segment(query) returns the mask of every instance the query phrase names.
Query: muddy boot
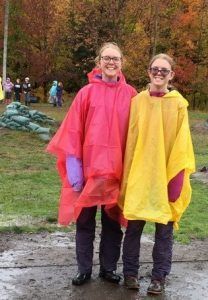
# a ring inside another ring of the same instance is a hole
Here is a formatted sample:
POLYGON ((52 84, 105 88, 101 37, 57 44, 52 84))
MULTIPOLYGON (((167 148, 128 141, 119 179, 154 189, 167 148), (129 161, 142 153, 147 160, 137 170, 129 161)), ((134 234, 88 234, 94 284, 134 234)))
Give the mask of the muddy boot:
POLYGON ((156 280, 152 280, 147 290, 147 293, 155 295, 160 294, 164 291, 164 281, 156 280))
POLYGON ((129 289, 131 289, 138 290, 140 286, 139 287, 139 283, 138 280, 136 276, 124 276, 124 286, 129 289))

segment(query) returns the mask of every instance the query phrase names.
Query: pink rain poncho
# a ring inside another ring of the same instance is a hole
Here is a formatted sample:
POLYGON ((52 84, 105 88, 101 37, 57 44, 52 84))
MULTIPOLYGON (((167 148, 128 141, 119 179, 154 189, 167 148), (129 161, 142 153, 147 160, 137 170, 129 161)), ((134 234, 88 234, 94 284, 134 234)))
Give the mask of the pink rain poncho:
POLYGON ((47 151, 56 155, 57 159, 57 166, 62 182, 62 189, 60 198, 59 215, 58 222, 63 225, 67 225, 71 222, 77 219, 83 207, 89 207, 99 205, 105 205, 106 209, 116 206, 118 198, 123 167, 123 161, 128 125, 131 98, 136 95, 136 90, 126 83, 125 79, 122 73, 119 74, 119 80, 115 83, 101 81, 101 70, 95 69, 88 74, 89 84, 82 88, 76 96, 66 116, 57 132, 47 147, 47 151), (81 160, 83 165, 84 181, 84 189, 80 192, 73 191, 72 187, 68 181, 66 167, 66 160, 69 156, 73 156, 81 160))

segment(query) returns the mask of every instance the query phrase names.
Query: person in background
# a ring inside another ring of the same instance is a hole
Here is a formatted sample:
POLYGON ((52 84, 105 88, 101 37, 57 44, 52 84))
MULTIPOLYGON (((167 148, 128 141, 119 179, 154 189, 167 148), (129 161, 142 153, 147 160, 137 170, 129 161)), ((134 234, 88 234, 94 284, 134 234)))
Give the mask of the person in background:
POLYGON ((12 99, 12 94, 13 86, 14 86, 9 77, 7 77, 5 82, 3 83, 3 87, 5 95, 5 99, 4 103, 7 105, 11 103, 12 99))
POLYGON ((2 85, 2 78, 0 75, 0 102, 1 104, 4 98, 3 90, 2 85))
POLYGON ((57 156, 57 165, 62 181, 62 188, 59 212, 59 224, 66 225, 76 220, 76 255, 78 267, 78 272, 71 283, 78 286, 86 283, 91 277, 93 262, 93 244, 95 236, 97 206, 101 208, 101 237, 99 253, 100 267, 99 276, 104 280, 118 284, 121 278, 116 272, 117 264, 120 254, 121 243, 123 234, 119 222, 109 217, 108 208, 117 207, 117 203, 123 168, 123 161, 126 139, 131 99, 137 92, 133 87, 127 84, 121 71, 123 60, 123 56, 119 47, 114 43, 105 43, 101 48, 96 59, 96 67, 88 74, 89 84, 83 87, 76 96, 61 126, 49 144, 46 150, 57 156))
POLYGON ((20 81, 20 80, 21 79, 17 78, 15 83, 14 86, 14 91, 15 101, 21 102, 20 101, 21 94, 22 90, 22 87, 20 81))
POLYGON ((58 84, 56 90, 57 104, 58 107, 62 107, 62 106, 63 102, 62 104, 63 89, 63 84, 62 82, 58 82, 58 84))
POLYGON ((58 82, 55 80, 52 85, 49 92, 50 98, 50 103, 52 103, 55 108, 57 105, 57 86, 58 82))
POLYGON ((178 229, 178 223, 183 213, 189 204, 191 196, 190 175, 195 169, 195 163, 187 110, 188 103, 178 91, 174 90, 169 91, 169 82, 174 78, 174 63, 172 58, 166 54, 161 53, 152 58, 149 65, 148 72, 150 80, 149 89, 143 91, 133 98, 131 108, 130 119, 125 158, 121 195, 119 199, 119 206, 123 211, 124 217, 128 220, 128 224, 124 239, 123 250, 123 263, 124 283, 127 288, 134 289, 139 289, 138 277, 140 246, 140 241, 143 229, 147 220, 155 223, 155 241, 152 254, 153 260, 153 266, 150 284, 147 291, 150 294, 160 294, 164 290, 165 280, 171 269, 173 240, 173 226, 178 229))
POLYGON ((22 86, 22 91, 24 95, 25 105, 28 106, 30 105, 30 97, 31 87, 31 83, 28 81, 30 80, 29 77, 26 77, 24 82, 22 86))

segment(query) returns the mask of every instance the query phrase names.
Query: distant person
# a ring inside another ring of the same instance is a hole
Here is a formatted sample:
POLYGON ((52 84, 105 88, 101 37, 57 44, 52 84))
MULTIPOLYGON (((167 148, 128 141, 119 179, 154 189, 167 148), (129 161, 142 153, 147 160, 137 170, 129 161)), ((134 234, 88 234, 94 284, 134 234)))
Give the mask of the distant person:
POLYGON ((3 83, 3 87, 5 95, 5 99, 4 103, 7 105, 11 103, 12 99, 12 94, 13 86, 14 86, 9 77, 7 77, 5 82, 3 83))
POLYGON ((56 91, 57 101, 57 105, 58 107, 62 107, 63 103, 62 96, 63 98, 63 84, 62 82, 58 82, 57 88, 56 91))
POLYGON ((2 77, 0 77, 0 103, 3 101, 4 97, 2 86, 2 77))
POLYGON ((27 78, 26 76, 25 81, 22 86, 22 91, 24 95, 25 105, 28 106, 30 105, 30 97, 31 87, 31 83, 28 81, 30 80, 28 76, 27 78))
POLYGON ((22 91, 22 87, 20 81, 20 80, 21 79, 17 78, 15 83, 14 86, 14 93, 15 99, 13 100, 20 102, 21 93, 22 91))
POLYGON ((173 234, 173 227, 177 228, 182 215, 189 204, 191 197, 190 175, 195 169, 195 163, 187 111, 188 103, 178 91, 169 89, 169 82, 174 78, 174 63, 172 58, 166 54, 161 53, 153 57, 148 66, 148 73, 150 80, 149 88, 143 91, 132 99, 128 135, 126 147, 121 195, 119 204, 128 223, 123 246, 123 269, 125 286, 130 289, 139 289, 138 275, 141 237, 146 222, 155 222, 155 239, 152 253, 153 265, 150 284, 147 290, 148 294, 161 294, 165 287, 166 276, 170 273, 172 262, 173 234))
POLYGON ((49 92, 50 97, 50 101, 49 101, 55 108, 57 105, 57 86, 58 82, 55 80, 54 80, 49 92))

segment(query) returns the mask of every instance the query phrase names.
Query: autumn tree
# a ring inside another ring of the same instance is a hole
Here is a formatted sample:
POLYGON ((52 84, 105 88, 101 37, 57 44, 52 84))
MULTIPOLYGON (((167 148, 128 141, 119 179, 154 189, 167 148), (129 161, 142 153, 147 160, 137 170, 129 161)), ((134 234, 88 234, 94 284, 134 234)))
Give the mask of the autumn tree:
POLYGON ((118 43, 121 47, 125 45, 129 31, 126 21, 127 19, 129 1, 125 0, 121 1, 112 1, 110 2, 106 0, 100 1, 81 1, 77 2, 72 0, 70 3, 70 9, 68 17, 68 37, 69 53, 68 55, 69 59, 70 80, 72 89, 77 89, 86 83, 86 74, 95 65, 94 61, 97 49, 105 42, 109 41, 118 43))
MULTIPOLYGON (((189 100, 193 108, 202 107, 207 107, 207 88, 208 66, 208 0, 115 0, 111 1, 103 0, 64 0, 60 1, 50 0, 11 0, 10 5, 10 19, 8 39, 8 72, 12 78, 17 76, 23 78, 28 74, 33 82, 44 87, 45 98, 49 83, 55 79, 64 81, 65 90, 76 91, 87 82, 87 73, 93 68, 97 50, 103 42, 112 41, 118 43, 124 53, 125 61, 123 69, 128 81, 139 90, 143 89, 148 82, 147 70, 148 62, 153 55, 162 52, 170 54, 175 60, 177 64, 174 84, 189 100)), ((0 56, 2 65, 3 43, 3 9, 0 12, 0 56)), ((0 0, 1 9, 5 0, 0 0)))

